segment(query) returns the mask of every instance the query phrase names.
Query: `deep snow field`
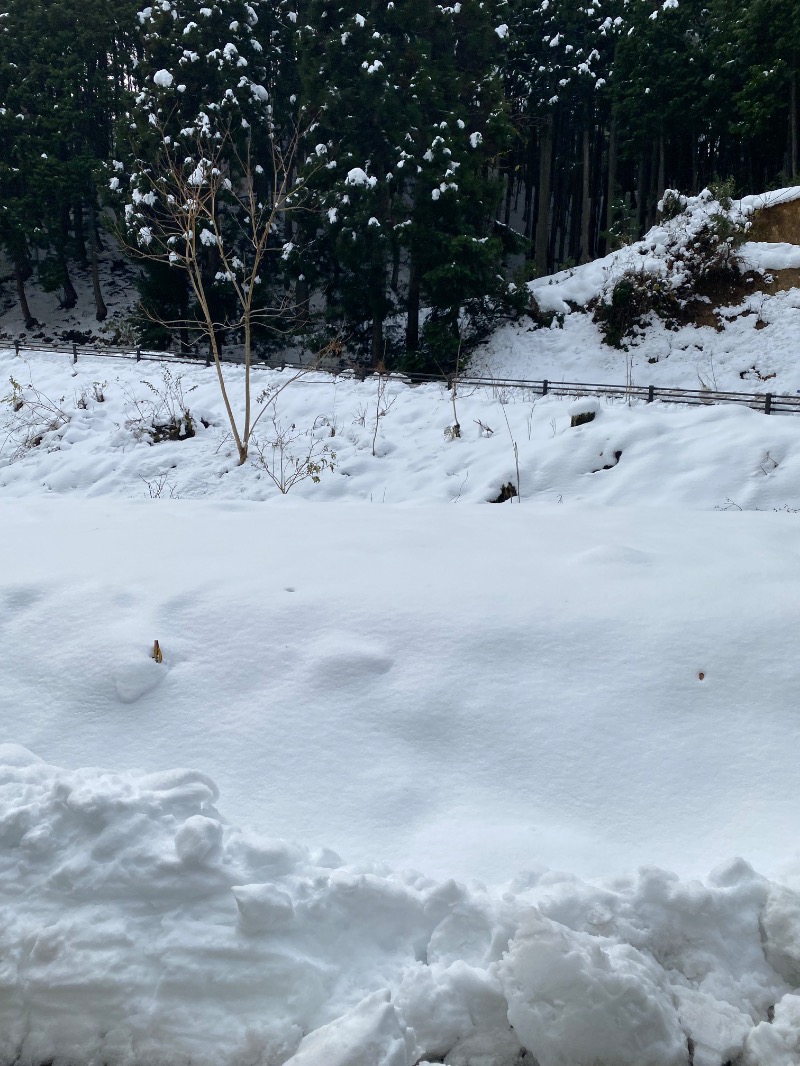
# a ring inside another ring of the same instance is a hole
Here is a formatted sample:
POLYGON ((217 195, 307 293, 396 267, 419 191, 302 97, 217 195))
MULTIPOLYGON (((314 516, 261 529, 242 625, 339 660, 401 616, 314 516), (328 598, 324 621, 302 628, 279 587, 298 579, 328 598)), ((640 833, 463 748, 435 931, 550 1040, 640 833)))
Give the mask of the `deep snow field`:
MULTIPOLYGON (((740 407, 602 403, 593 422, 571 428, 572 400, 507 388, 460 388, 456 399, 442 386, 309 374, 286 385, 260 424, 259 447, 243 469, 236 465, 212 369, 132 361, 0 353, 0 531, 0 1063, 129 1066, 400 1066, 443 1061, 455 1066, 798 1066, 800 1062, 800 773, 796 667, 800 614, 800 417, 771 417, 740 407), (147 428, 183 398, 197 432, 187 440, 154 442, 147 428), (280 458, 286 478, 309 458, 321 467, 281 495, 280 458), (510 482, 520 494, 500 506, 486 506, 510 482)), ((474 358, 473 369, 498 376, 675 385, 795 394, 800 388, 800 289, 753 297, 724 313, 725 328, 650 329, 628 355, 603 346, 590 319, 574 310, 552 329, 506 326, 474 358)), ((569 310, 602 284, 606 262, 550 279, 549 295, 569 310)), ((776 269, 794 254, 788 247, 747 245, 744 254, 776 269)), ((279 389, 291 374, 257 370, 257 389, 279 389)), ((241 368, 229 368, 234 399, 241 402, 241 368)))

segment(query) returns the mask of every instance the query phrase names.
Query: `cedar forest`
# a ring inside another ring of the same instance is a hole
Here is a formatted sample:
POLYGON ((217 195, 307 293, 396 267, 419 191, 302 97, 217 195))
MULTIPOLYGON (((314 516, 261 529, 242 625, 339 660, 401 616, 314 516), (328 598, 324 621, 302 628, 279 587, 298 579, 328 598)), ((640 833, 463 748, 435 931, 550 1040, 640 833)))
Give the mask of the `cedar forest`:
POLYGON ((25 286, 38 283, 69 308, 76 298, 70 273, 76 263, 91 268, 98 322, 106 317, 99 260, 114 238, 140 266, 134 329, 142 345, 191 349, 203 336, 218 346, 249 344, 265 353, 299 333, 311 347, 356 351, 366 363, 414 369, 452 368, 462 347, 503 319, 531 311, 524 281, 601 255, 648 230, 665 189, 752 192, 797 182, 800 46, 797 0, 551 0, 457 0, 450 7, 420 0, 225 0, 156 0, 146 8, 127 0, 9 0, 0 16, 0 242, 27 328, 34 328, 25 286))

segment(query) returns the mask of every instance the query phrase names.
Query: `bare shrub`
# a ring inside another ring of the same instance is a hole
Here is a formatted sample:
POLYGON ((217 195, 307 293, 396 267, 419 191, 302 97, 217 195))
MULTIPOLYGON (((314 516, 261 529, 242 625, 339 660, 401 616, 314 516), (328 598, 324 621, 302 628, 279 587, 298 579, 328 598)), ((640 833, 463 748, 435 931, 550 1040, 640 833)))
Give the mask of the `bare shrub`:
POLYGON ((286 494, 298 483, 308 479, 318 484, 324 472, 335 470, 336 455, 324 437, 317 436, 318 430, 325 424, 316 420, 310 429, 300 430, 295 423, 282 422, 273 403, 270 419, 271 428, 265 436, 251 436, 251 444, 256 462, 282 494, 286 494))
POLYGON ((149 391, 149 395, 138 396, 123 388, 128 400, 128 415, 124 425, 138 437, 148 437, 153 444, 165 440, 184 440, 194 436, 196 431, 196 420, 189 408, 187 396, 198 387, 184 388, 182 375, 173 375, 168 366, 161 370, 161 385, 156 385, 146 379, 140 382, 149 391))
POLYGON ((0 400, 10 410, 2 426, 6 434, 0 447, 1 453, 9 444, 12 448, 11 460, 19 459, 31 449, 40 446, 47 436, 64 427, 70 420, 69 414, 63 409, 64 396, 57 401, 50 398, 30 382, 24 385, 10 375, 11 392, 0 400))

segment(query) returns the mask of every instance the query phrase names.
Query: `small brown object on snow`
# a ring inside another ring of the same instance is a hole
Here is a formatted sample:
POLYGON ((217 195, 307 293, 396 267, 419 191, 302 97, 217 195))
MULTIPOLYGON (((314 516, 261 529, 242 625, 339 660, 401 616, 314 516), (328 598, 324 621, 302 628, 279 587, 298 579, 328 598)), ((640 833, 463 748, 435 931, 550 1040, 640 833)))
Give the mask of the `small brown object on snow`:
POLYGON ((698 680, 703 681, 705 677, 705 673, 701 670, 698 674, 698 680))
POLYGON ((157 663, 163 663, 163 656, 162 652, 160 648, 159 641, 155 638, 153 645, 152 656, 157 663))

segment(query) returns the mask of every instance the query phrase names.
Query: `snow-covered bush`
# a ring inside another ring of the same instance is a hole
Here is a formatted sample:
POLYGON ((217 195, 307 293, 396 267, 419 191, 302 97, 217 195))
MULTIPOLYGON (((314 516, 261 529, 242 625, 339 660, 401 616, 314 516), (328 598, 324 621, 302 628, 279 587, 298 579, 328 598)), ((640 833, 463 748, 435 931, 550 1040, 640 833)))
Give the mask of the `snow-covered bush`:
POLYGON ((196 385, 184 390, 182 375, 173 375, 169 368, 164 367, 161 374, 162 380, 159 386, 145 379, 141 381, 150 395, 138 396, 131 392, 128 396, 128 416, 124 425, 138 437, 148 437, 153 444, 165 440, 184 440, 195 436, 197 421, 189 408, 187 395, 196 389, 196 385))
POLYGON ((673 325, 688 307, 705 296, 708 290, 724 289, 735 283, 741 273, 738 250, 744 242, 751 224, 746 214, 733 202, 725 189, 720 187, 718 200, 708 188, 695 197, 687 197, 674 190, 666 190, 658 207, 663 222, 651 230, 644 239, 631 247, 626 256, 618 259, 607 277, 603 290, 591 306, 594 319, 607 343, 618 348, 655 315, 673 325))
POLYGON ((604 341, 613 347, 622 348, 624 339, 632 336, 637 328, 644 328, 654 315, 671 322, 679 309, 679 299, 665 277, 643 268, 629 269, 617 279, 610 290, 604 293, 595 301, 593 315, 604 341))
POLYGON ((688 202, 687 197, 672 189, 667 189, 658 205, 658 211, 663 221, 668 221, 676 217, 682 213, 686 207, 688 202))

